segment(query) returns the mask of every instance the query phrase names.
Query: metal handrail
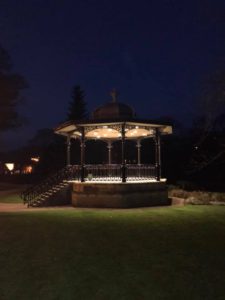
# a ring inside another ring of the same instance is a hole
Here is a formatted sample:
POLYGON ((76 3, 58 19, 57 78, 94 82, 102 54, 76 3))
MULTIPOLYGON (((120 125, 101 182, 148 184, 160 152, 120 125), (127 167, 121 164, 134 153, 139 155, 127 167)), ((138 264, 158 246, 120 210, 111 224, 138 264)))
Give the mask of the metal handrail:
POLYGON ((85 165, 85 176, 87 180, 104 181, 108 181, 112 180, 115 181, 119 181, 121 177, 121 165, 114 164, 108 165, 103 165, 100 164, 96 165, 85 165))
MULTIPOLYGON (((85 172, 85 180, 104 181, 119 181, 121 180, 122 172, 122 165, 120 164, 113 164, 107 165, 109 164, 102 165, 104 164, 100 164, 96 165, 86 165, 84 166, 85 172)), ((151 179, 155 179, 156 177, 156 169, 155 165, 139 164, 140 165, 130 164, 126 164, 125 169, 126 167, 126 177, 128 181, 134 180, 134 181, 151 179)))
POLYGON ((154 179, 156 178, 156 169, 155 165, 151 165, 143 164, 135 165, 129 164, 131 165, 127 165, 126 175, 128 181, 133 181, 154 179))
POLYGON ((23 200, 24 204, 26 204, 29 206, 39 197, 65 180, 70 180, 75 179, 79 180, 80 178, 80 166, 75 165, 71 165, 64 168, 49 177, 40 183, 32 186, 27 189, 21 193, 21 197, 23 200))

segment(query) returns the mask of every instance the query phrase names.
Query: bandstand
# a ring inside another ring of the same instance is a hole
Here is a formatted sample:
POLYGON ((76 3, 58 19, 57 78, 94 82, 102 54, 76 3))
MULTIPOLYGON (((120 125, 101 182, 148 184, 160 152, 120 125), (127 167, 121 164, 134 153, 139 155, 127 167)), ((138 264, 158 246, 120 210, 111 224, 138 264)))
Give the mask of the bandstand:
POLYGON ((67 141, 67 165, 70 172, 70 181, 72 188, 72 205, 76 207, 136 207, 141 206, 164 205, 168 203, 168 198, 165 178, 161 178, 161 160, 160 141, 162 136, 172 133, 172 125, 146 120, 138 119, 133 109, 129 106, 123 103, 117 101, 117 95, 114 90, 111 94, 112 101, 96 109, 92 114, 91 118, 87 120, 79 120, 69 121, 60 125, 55 129, 55 133, 65 136, 67 141), (100 140, 104 141, 108 151, 108 159, 107 163, 91 165, 86 163, 85 158, 85 153, 89 150, 85 143, 89 140, 100 140), (149 138, 154 140, 155 150, 155 164, 142 164, 141 157, 141 151, 142 141, 149 138), (137 152, 136 164, 128 164, 125 155, 126 140, 135 141, 137 152), (71 139, 79 139, 80 143, 80 165, 71 165, 71 139), (113 144, 119 141, 121 142, 121 161, 116 163, 112 162, 113 144))

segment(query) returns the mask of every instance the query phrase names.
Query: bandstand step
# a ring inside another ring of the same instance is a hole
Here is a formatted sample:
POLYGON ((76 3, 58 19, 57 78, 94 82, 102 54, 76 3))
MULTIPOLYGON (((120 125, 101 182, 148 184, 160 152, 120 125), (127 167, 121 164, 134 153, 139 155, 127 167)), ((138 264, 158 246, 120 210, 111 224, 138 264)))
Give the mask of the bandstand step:
POLYGON ((50 189, 48 189, 50 190, 41 194, 35 199, 33 201, 29 206, 34 207, 40 207, 48 205, 51 205, 51 201, 53 204, 55 199, 54 199, 56 195, 65 189, 69 185, 68 182, 65 182, 58 184, 50 189))

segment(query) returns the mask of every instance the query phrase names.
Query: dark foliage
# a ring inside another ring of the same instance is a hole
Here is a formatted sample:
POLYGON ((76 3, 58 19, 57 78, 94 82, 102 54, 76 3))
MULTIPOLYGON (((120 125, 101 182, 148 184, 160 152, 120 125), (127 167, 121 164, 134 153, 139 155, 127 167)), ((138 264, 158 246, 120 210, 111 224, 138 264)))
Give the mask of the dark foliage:
POLYGON ((191 154, 187 173, 194 178, 196 178, 202 182, 206 182, 211 185, 221 185, 225 176, 225 72, 222 70, 211 75, 204 83, 200 100, 201 105, 199 111, 200 112, 198 117, 194 123, 190 134, 192 142, 191 154))
POLYGON ((27 87, 27 85, 24 78, 20 75, 12 72, 12 66, 9 54, 0 46, 0 131, 4 131, 8 129, 13 128, 20 126, 23 122, 22 118, 19 115, 17 110, 18 106, 21 102, 22 98, 21 93, 22 90, 27 87))
POLYGON ((86 104, 84 98, 84 92, 79 85, 75 85, 72 91, 72 99, 69 104, 68 114, 67 119, 70 120, 79 120, 84 119, 87 117, 87 113, 86 104))

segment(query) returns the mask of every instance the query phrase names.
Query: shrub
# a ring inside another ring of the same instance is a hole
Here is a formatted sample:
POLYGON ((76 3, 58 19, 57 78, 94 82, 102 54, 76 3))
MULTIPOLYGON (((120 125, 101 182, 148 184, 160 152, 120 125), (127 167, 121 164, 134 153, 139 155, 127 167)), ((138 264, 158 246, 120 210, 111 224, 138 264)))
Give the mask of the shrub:
POLYGON ((225 205, 225 193, 212 192, 200 191, 189 191, 179 188, 170 187, 169 190, 169 197, 174 197, 181 198, 185 199, 185 203, 188 204, 199 204, 197 205, 205 204, 203 205, 210 204, 216 204, 225 205))

